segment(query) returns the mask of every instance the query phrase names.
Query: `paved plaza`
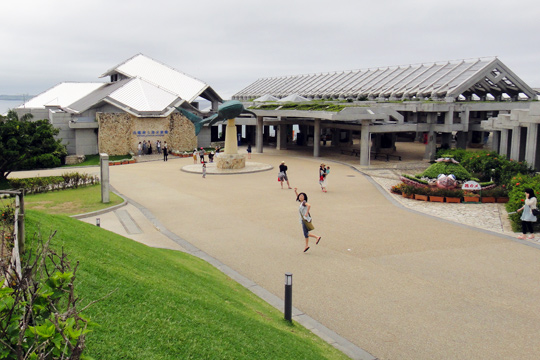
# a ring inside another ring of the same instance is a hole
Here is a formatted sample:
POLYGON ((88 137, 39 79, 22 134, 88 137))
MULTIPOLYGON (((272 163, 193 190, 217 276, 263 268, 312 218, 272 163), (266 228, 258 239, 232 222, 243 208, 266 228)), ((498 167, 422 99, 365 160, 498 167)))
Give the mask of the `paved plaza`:
MULTIPOLYGON (((540 352, 540 247, 537 242, 517 240, 509 227, 503 206, 496 204, 438 204, 405 199, 387 191, 403 172, 413 173, 429 164, 417 160, 417 156, 403 157, 403 161, 373 161, 371 166, 360 168, 358 157, 339 154, 325 148, 317 160, 301 150, 280 151, 265 149, 263 154, 252 154, 252 162, 272 165, 272 170, 231 176, 208 174, 204 180, 200 174, 181 171, 182 167, 193 164, 192 158, 169 158, 168 162, 152 161, 110 167, 111 184, 117 192, 131 201, 128 205, 100 215, 102 227, 148 245, 191 252, 196 248, 259 287, 260 291, 282 299, 284 288, 284 273, 293 272, 293 304, 295 308, 366 352, 356 352, 358 359, 538 359, 540 352), (281 161, 286 161, 291 185, 308 194, 316 234, 322 236, 320 244, 303 253, 304 241, 298 218, 298 209, 293 190, 282 189, 277 181, 277 167, 281 161), (322 193, 317 181, 318 167, 322 161, 331 167, 328 183, 328 193, 322 193)), ((77 170, 98 174, 100 169, 93 167, 77 170)), ((66 170, 39 171, 42 176, 66 170)), ((82 220, 95 224, 96 215, 82 220)), ((412 147, 410 153, 421 152, 423 147, 412 147)), ((30 176, 24 173, 16 173, 13 177, 30 176)))

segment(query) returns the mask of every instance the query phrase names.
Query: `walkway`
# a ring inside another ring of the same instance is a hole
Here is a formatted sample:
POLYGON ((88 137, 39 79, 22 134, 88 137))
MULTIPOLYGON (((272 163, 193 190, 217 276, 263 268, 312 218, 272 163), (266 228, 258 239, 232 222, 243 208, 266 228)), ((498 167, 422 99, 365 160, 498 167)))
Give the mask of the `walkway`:
MULTIPOLYGON (((511 238, 500 221, 503 209, 489 205, 461 205, 456 212, 467 211, 461 218, 478 219, 474 226, 483 224, 479 214, 489 216, 496 226, 489 225, 491 231, 481 230, 422 214, 415 210, 444 214, 455 210, 434 204, 407 200, 376 189, 387 189, 399 167, 418 168, 418 163, 374 162, 369 169, 352 168, 353 163, 331 163, 327 160, 345 161, 339 156, 317 160, 295 152, 275 152, 266 150, 265 154, 253 154, 252 160, 277 166, 283 159, 287 162, 291 184, 308 193, 317 234, 323 236, 320 244, 303 253, 303 242, 293 190, 280 190, 276 170, 236 176, 211 175, 205 178, 179 170, 193 161, 187 158, 110 167, 112 183, 116 190, 140 204, 173 234, 195 246, 278 297, 282 297, 284 272, 294 273, 294 306, 379 359, 537 359, 540 352, 540 287, 540 245, 511 238), (321 193, 317 183, 318 164, 323 161, 330 163, 329 193, 321 193), (377 175, 370 179, 359 172, 377 175)), ((155 231, 155 226, 136 208, 130 205, 126 209, 143 234, 129 234, 116 215, 101 215, 102 226, 155 246, 181 249, 178 243, 155 231)))

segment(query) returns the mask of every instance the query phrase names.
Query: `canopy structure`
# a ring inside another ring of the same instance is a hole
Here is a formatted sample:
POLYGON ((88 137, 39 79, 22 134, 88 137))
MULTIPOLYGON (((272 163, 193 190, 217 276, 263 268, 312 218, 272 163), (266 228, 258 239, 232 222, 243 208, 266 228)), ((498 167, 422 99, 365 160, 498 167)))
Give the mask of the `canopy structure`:
POLYGON ((292 94, 290 95, 285 97, 277 101, 284 102, 301 102, 308 101, 310 100, 297 94, 292 94))
POLYGON ((281 98, 296 94, 309 99, 393 100, 429 99, 450 102, 465 100, 484 100, 488 99, 503 100, 536 99, 536 92, 516 75, 496 57, 453 61, 437 63, 406 65, 326 73, 264 78, 259 79, 234 95, 233 99, 244 101, 268 94, 281 98))
POLYGON ((279 99, 271 95, 267 94, 264 95, 258 98, 253 100, 255 102, 259 102, 274 101, 278 101, 279 99))

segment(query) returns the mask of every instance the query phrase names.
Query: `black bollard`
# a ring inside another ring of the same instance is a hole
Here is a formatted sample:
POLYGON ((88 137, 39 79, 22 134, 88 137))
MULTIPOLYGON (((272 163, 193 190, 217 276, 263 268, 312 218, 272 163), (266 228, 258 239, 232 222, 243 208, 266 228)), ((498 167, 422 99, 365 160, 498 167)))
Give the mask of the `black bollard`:
POLYGON ((292 274, 290 273, 286 273, 285 276, 285 290, 284 317, 286 321, 292 322, 292 274))

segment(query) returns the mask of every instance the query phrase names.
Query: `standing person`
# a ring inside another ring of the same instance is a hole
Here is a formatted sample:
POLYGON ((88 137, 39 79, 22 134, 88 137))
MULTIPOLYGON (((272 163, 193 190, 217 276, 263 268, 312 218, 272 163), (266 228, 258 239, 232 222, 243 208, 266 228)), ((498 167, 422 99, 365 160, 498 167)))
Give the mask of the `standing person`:
POLYGON ((157 150, 158 154, 161 154, 162 153, 161 144, 160 140, 157 140, 156 145, 157 150))
POLYGON ((214 151, 211 151, 209 155, 208 154, 209 160, 210 161, 208 162, 213 163, 214 155, 214 151))
POLYGON ((146 140, 143 140, 142 148, 143 152, 143 154, 144 156, 147 152, 147 147, 146 140))
POLYGON ((137 148, 138 152, 138 156, 140 157, 142 152, 142 144, 143 143, 139 142, 137 148))
POLYGON ((525 199, 524 204, 517 212, 523 211, 520 219, 522 220, 522 235, 518 236, 519 239, 525 239, 527 232, 530 232, 528 239, 534 239, 533 228, 533 222, 537 221, 537 217, 533 214, 533 210, 537 208, 537 198, 536 198, 533 190, 529 188, 525 188, 525 199))
POLYGON ((152 153, 152 145, 150 139, 148 142, 148 154, 151 155, 152 153))
POLYGON ((204 163, 205 159, 204 158, 205 152, 203 148, 204 147, 201 147, 199 153, 199 155, 201 163, 204 163))
POLYGON ((280 170, 279 177, 282 190, 283 188, 283 182, 286 181, 289 189, 291 189, 288 178, 287 173, 288 168, 285 163, 285 161, 282 161, 279 167, 279 172, 280 170))
POLYGON ((321 164, 320 166, 319 173, 319 183, 323 192, 326 192, 326 171, 325 164, 321 164))
POLYGON ((164 161, 168 161, 168 148, 167 143, 165 140, 163 146, 163 151, 164 161))
POLYGON ((193 154, 193 158, 194 164, 197 164, 198 162, 198 157, 199 155, 197 149, 194 149, 193 154))
POLYGON ((252 144, 248 143, 247 150, 248 155, 248 159, 251 159, 251 154, 252 150, 251 145, 252 144))
POLYGON ((206 164, 203 160, 202 165, 202 177, 205 178, 206 176, 206 164))
POLYGON ((307 203, 308 197, 304 192, 298 193, 296 188, 294 188, 296 196, 296 201, 300 202, 299 212, 300 216, 300 221, 302 228, 305 240, 305 246, 304 253, 309 249, 309 237, 317 238, 316 245, 320 242, 321 236, 314 235, 309 233, 309 231, 313 230, 312 221, 310 214, 311 204, 307 203), (311 229, 308 229, 309 224, 311 224, 311 229))

